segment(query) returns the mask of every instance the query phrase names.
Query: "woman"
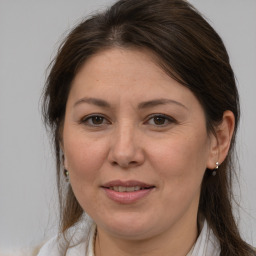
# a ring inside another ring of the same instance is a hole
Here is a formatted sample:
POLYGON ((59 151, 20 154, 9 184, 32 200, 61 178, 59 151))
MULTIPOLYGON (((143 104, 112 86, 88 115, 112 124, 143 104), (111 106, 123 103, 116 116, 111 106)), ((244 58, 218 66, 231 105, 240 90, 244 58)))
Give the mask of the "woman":
POLYGON ((44 119, 52 130, 55 145, 61 216, 60 234, 45 245, 38 255, 88 255, 92 256, 125 255, 191 255, 195 256, 212 255, 256 255, 252 248, 242 240, 232 213, 232 201, 233 151, 239 116, 239 100, 233 73, 226 50, 220 38, 212 28, 190 4, 181 0, 120 0, 105 12, 94 16, 81 23, 71 32, 62 45, 51 67, 44 94, 44 119), (91 225, 85 226, 87 214, 91 219, 91 225))

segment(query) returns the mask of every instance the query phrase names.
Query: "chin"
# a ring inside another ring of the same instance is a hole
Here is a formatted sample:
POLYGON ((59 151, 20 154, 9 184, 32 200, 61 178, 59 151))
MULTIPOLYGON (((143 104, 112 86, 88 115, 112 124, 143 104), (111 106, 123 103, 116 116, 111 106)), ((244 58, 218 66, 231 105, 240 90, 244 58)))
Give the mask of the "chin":
POLYGON ((100 227, 113 236, 129 240, 141 240, 146 239, 153 235, 151 233, 153 229, 154 231, 154 227, 152 227, 152 222, 148 219, 140 217, 138 215, 133 217, 129 216, 126 216, 129 214, 124 214, 124 215, 116 217, 113 216, 111 219, 104 221, 104 223, 97 223, 96 221, 97 226, 100 227))

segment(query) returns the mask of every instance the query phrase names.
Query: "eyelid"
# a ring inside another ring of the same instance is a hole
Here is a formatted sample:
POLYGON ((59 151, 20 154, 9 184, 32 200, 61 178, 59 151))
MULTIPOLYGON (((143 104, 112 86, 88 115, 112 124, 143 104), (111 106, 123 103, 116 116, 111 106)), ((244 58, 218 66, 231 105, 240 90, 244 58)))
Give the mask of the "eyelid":
POLYGON ((146 122, 147 122, 153 118, 157 117, 166 118, 164 119, 168 120, 169 123, 168 124, 160 125, 153 125, 160 128, 163 127, 164 127, 172 123, 177 123, 177 120, 172 117, 168 115, 159 113, 154 113, 156 114, 152 114, 147 117, 146 122))
POLYGON ((107 123, 107 124, 111 124, 111 122, 102 114, 96 113, 92 113, 94 114, 90 114, 81 118, 79 122, 81 124, 87 125, 93 127, 99 127, 105 125, 107 123), (92 118, 95 117, 100 117, 104 119, 104 120, 108 122, 105 122, 102 124, 97 125, 95 124, 88 124, 88 120, 90 120, 92 118))
MULTIPOLYGON (((97 113, 93 113, 83 117, 80 119, 79 123, 82 124, 93 127, 99 127, 107 124, 111 124, 111 122, 102 114, 97 113), (103 123, 98 125, 96 124, 89 124, 88 121, 89 120, 94 117, 100 117, 104 119, 104 121, 103 123)), ((153 126, 161 128, 173 123, 177 123, 177 120, 176 120, 172 117, 168 115, 160 113, 155 113, 153 114, 149 114, 151 115, 147 116, 146 121, 143 123, 148 123, 149 121, 150 120, 156 117, 160 117, 166 119, 168 122, 168 124, 158 125, 155 124, 154 126, 152 123, 153 126)))

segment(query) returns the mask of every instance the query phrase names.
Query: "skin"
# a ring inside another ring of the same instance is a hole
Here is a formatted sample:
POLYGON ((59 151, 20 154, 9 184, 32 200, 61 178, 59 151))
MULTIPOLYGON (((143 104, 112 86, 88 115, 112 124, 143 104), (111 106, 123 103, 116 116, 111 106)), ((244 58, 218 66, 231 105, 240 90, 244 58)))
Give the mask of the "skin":
POLYGON ((168 76, 156 63, 152 54, 145 50, 132 49, 112 48, 100 52, 89 59, 78 72, 73 82, 67 103, 63 131, 62 146, 65 158, 64 165, 69 172, 71 184, 76 197, 83 209, 90 215, 97 225, 97 237, 95 247, 95 256, 136 255, 170 255, 183 256, 187 254, 195 242, 198 235, 197 224, 198 204, 202 179, 206 168, 214 169, 217 161, 222 162, 227 154, 234 125, 233 115, 229 110, 224 113, 222 124, 216 128, 217 138, 207 132, 203 108, 191 91, 168 76), (156 186, 147 196, 131 204, 120 204, 108 198, 101 185, 113 180, 136 180, 156 186), (159 104, 143 103, 166 98, 172 101, 159 104), (87 98, 101 99, 110 106, 105 106, 87 98), (91 118, 91 114, 101 117, 91 118), (167 116, 162 118, 159 114, 167 116))

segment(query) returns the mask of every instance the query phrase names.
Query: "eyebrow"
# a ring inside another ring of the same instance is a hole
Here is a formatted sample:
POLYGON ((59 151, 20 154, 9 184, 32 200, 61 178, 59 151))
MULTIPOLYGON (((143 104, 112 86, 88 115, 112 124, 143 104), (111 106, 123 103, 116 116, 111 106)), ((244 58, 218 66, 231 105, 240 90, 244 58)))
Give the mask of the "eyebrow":
POLYGON ((109 108, 111 107, 109 103, 101 99, 93 98, 89 98, 85 97, 77 101, 74 105, 74 107, 82 103, 86 103, 95 105, 100 107, 109 108))
MULTIPOLYGON (((182 107, 188 110, 188 108, 180 102, 170 99, 160 98, 162 99, 156 99, 139 103, 138 105, 138 109, 144 109, 157 106, 159 105, 174 104, 182 107)), ((76 102, 74 105, 74 107, 83 103, 93 104, 94 105, 105 108, 111 108, 111 106, 107 101, 100 99, 96 98, 92 98, 84 97, 76 102)))
POLYGON ((188 108, 186 106, 179 102, 171 99, 167 99, 163 98, 162 99, 158 99, 142 102, 138 105, 139 110, 140 109, 143 109, 153 107, 160 105, 173 104, 180 106, 188 110, 188 108))

